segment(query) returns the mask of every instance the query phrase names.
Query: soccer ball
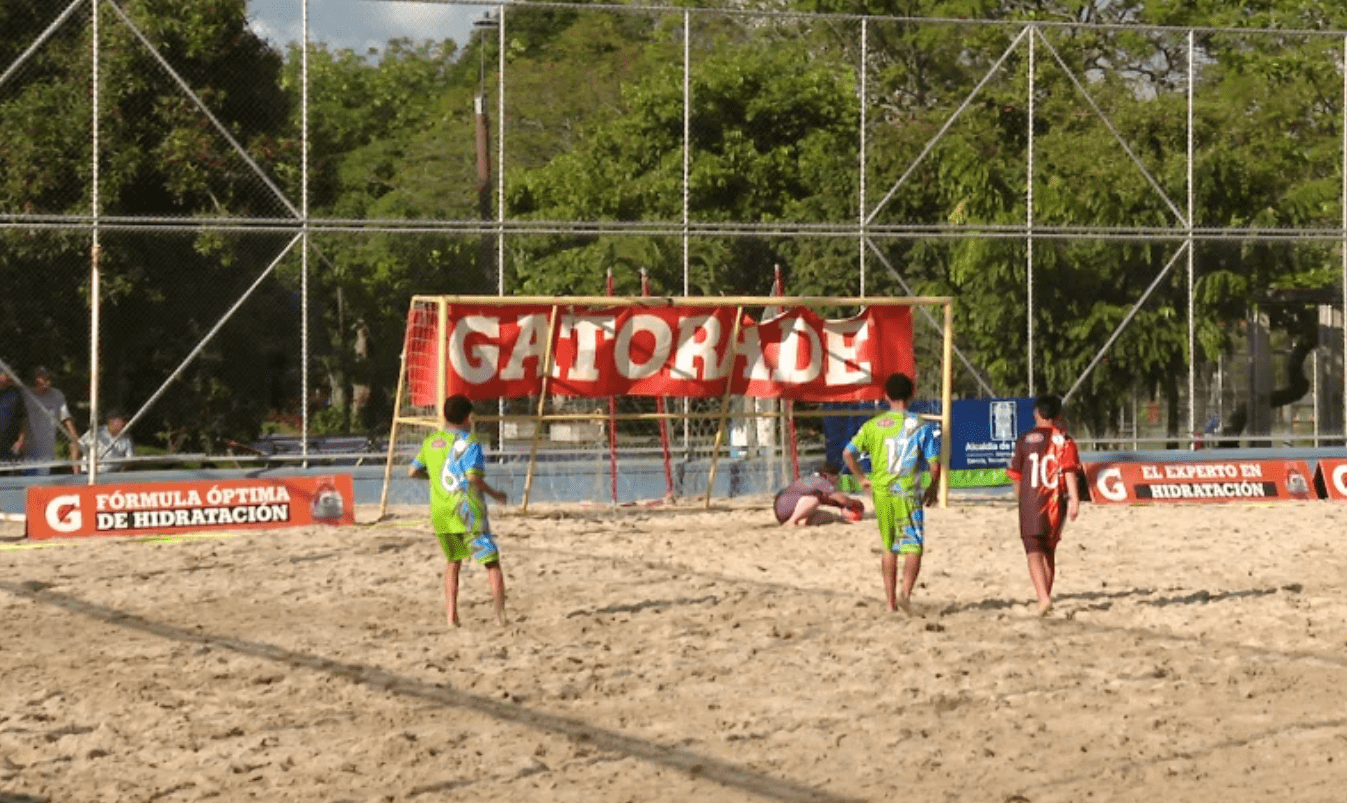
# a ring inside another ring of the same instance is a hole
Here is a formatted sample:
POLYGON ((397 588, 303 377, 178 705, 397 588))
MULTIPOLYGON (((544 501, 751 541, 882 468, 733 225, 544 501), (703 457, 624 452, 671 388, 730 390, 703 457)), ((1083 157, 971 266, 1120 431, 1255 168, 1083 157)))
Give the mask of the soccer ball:
POLYGON ((856 522, 862 519, 864 511, 864 507, 862 503, 858 502, 854 502, 844 508, 842 512, 843 517, 849 521, 856 522))

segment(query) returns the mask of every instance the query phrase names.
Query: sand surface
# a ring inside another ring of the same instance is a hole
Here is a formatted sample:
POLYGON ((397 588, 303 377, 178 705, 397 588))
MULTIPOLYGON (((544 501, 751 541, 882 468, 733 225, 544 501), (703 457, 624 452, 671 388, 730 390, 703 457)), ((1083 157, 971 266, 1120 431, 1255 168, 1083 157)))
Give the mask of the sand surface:
POLYGON ((26 544, 15 525, 0 523, 0 801, 203 801, 679 801, 1186 801, 1341 801, 1347 774, 1347 505, 1319 502, 1242 506, 1085 507, 1060 548, 1056 611, 1040 620, 1008 502, 965 499, 929 512, 928 550, 912 619, 884 610, 874 521, 781 531, 761 498, 703 505, 700 501, 651 508, 503 507, 495 515, 510 597, 508 627, 494 625, 484 571, 464 571, 462 629, 447 628, 441 588, 443 561, 422 509, 400 509, 384 522, 363 508, 356 527, 260 531, 174 540, 112 538, 26 544))

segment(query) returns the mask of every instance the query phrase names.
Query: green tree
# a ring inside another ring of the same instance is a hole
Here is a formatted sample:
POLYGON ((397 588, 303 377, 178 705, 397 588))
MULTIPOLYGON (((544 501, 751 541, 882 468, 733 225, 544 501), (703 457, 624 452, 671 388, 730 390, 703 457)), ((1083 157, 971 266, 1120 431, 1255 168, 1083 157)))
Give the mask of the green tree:
MULTIPOLYGON (((471 176, 471 118, 446 112, 457 99, 470 110, 470 71, 455 42, 395 40, 373 55, 314 45, 309 50, 310 215, 316 218, 354 221, 425 219, 463 216, 470 200, 470 185, 456 193, 456 182, 439 182, 441 168, 465 159, 471 176), (456 118, 468 123, 463 141, 442 135, 456 128, 456 118), (437 147, 425 143, 433 131, 442 134, 437 147), (446 212, 462 203, 464 212, 446 212)), ((477 253, 464 238, 449 235, 393 233, 378 230, 359 234, 315 234, 310 237, 312 375, 330 407, 319 429, 365 432, 388 420, 389 395, 373 393, 373 388, 394 388, 407 304, 412 294, 446 292, 461 286, 452 279, 472 268, 477 253)), ((283 80, 291 111, 290 136, 299 141, 301 106, 300 50, 290 47, 283 80)), ((284 275, 296 285, 301 261, 296 253, 284 265, 284 275)))
MULTIPOLYGON (((1163 196, 1183 207, 1186 185, 1187 39, 1183 30, 1044 28, 1035 83, 1035 224, 1043 225, 1183 227, 1163 196), (1135 166, 1080 94, 1086 89, 1142 164, 1135 166), (1144 179, 1143 169, 1155 177, 1158 189, 1144 179)), ((1198 36, 1196 226, 1334 226, 1340 213, 1337 164, 1340 82, 1332 38, 1203 33, 1198 36)), ((1178 389, 1191 359, 1212 359, 1231 346, 1227 338, 1253 299, 1269 288, 1331 285, 1333 269, 1329 247, 1199 243, 1196 250, 1198 355, 1188 355, 1184 260, 1159 283, 1072 404, 1100 434, 1121 396, 1135 388, 1170 400, 1170 432, 1178 429, 1178 389)), ((1026 219, 1027 80, 1025 42, 1020 43, 881 213, 876 223, 1020 227, 1026 219)), ((869 44, 873 75, 872 186, 902 174, 1021 30, 1014 27, 875 23, 869 44)), ((1177 251, 1179 241, 1140 243, 1083 237, 1075 240, 1037 239, 1034 253, 1035 383, 1039 388, 1068 388, 1177 251)), ((961 345, 1004 392, 1024 389, 1026 370, 1027 253, 1023 239, 970 237, 952 244, 890 237, 882 246, 918 293, 957 295, 957 334, 961 345)), ((1221 4, 969 3, 867 4, 867 12, 984 19, 1320 28, 1340 24, 1317 5, 1270 1, 1237 10, 1221 4)), ((1285 310, 1273 323, 1298 336, 1311 310, 1285 310)), ((859 10, 850 3, 811 6, 830 11, 859 10)), ((854 48, 857 39, 847 33, 836 38, 854 48)), ((882 274, 874 283, 877 293, 886 291, 882 274)))
MULTIPOLYGON (((691 77, 689 217, 700 224, 838 219, 838 206, 820 201, 824 197, 854 211, 853 184, 837 166, 854 157, 857 116, 854 85, 839 77, 838 68, 813 58, 804 43, 776 42, 732 47, 722 40, 696 61, 691 77)), ((512 214, 539 220, 636 222, 680 222, 683 193, 683 94, 680 65, 666 66, 634 84, 625 95, 622 114, 596 121, 579 147, 512 181, 508 203, 512 214)), ((603 267, 627 263, 617 237, 574 234, 528 239, 515 252, 515 284, 528 294, 602 293, 603 267)), ((706 295, 770 292, 773 264, 788 262, 792 248, 769 238, 700 236, 690 245, 691 293, 706 295)), ((643 251, 655 293, 682 293, 681 249, 654 245, 643 251)), ((824 292, 845 282, 843 277, 802 273, 792 292, 824 292)))
MULTIPOLYGON (((378 221, 422 220, 439 232, 376 231, 361 235, 315 235, 316 323, 322 345, 316 357, 341 427, 362 431, 380 428, 388 422, 408 304, 414 294, 495 294, 495 267, 483 261, 483 234, 453 232, 453 227, 480 226, 477 190, 474 95, 485 88, 487 113, 494 114, 498 59, 497 34, 492 29, 464 44, 396 41, 372 58, 319 47, 310 53, 310 117, 314 216, 355 221, 378 229, 378 221), (365 388, 371 389, 367 403, 359 403, 365 388)), ((611 113, 621 101, 616 89, 625 78, 643 71, 656 56, 646 46, 663 28, 658 18, 597 12, 581 14, 565 9, 510 9, 507 18, 510 101, 506 126, 511 170, 536 168, 577 146, 573 134, 582 131, 590 118, 611 113)), ((292 50, 287 58, 286 85, 292 100, 292 130, 298 131, 298 51, 292 50)), ((488 251, 494 259, 495 236, 489 235, 488 251)), ((489 147, 497 147, 493 125, 489 147)))
MULTIPOLYGON (((100 211, 104 216, 174 218, 272 216, 285 211, 285 202, 214 127, 116 11, 103 6, 100 39, 100 211)), ((140 230, 123 226, 106 230, 101 243, 102 296, 104 405, 138 406, 152 396, 286 241, 275 233, 235 236, 140 230)), ((72 15, 0 91, 0 208, 29 215, 90 214, 91 208, 92 33, 86 13, 72 15)), ((274 139, 286 117, 279 89, 280 57, 247 29, 244 0, 139 0, 120 5, 132 23, 252 158, 265 167, 282 156, 274 139)), ((297 354, 297 320, 274 314, 289 305, 290 295, 278 283, 266 283, 177 378, 136 428, 137 441, 181 449, 213 449, 222 438, 254 435, 286 369, 282 354, 297 354)), ((19 362, 64 364, 72 389, 86 382, 91 367, 83 351, 88 335, 90 235, 87 225, 64 231, 8 230, 0 247, 0 275, 7 284, 0 342, 13 345, 19 362)), ((6 4, 6 55, 25 50, 63 9, 47 4, 6 4)))

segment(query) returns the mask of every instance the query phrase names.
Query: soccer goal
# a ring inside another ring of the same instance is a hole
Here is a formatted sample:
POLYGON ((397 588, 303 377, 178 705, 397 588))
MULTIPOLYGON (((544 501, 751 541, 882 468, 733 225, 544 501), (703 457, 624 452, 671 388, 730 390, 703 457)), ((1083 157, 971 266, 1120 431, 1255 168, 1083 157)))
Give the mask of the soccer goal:
MULTIPOLYGON (((883 380, 894 371, 919 377, 912 327, 915 306, 944 307, 944 322, 937 369, 942 412, 929 416, 949 433, 952 384, 952 299, 945 297, 873 298, 835 297, 566 297, 416 296, 410 303, 381 500, 381 513, 386 512, 394 463, 409 463, 425 437, 444 426, 440 411, 446 397, 461 393, 476 402, 477 434, 488 446, 493 475, 516 488, 526 510, 532 497, 606 505, 656 504, 675 497, 729 496, 772 491, 800 475, 802 460, 822 457, 821 426, 825 417, 873 415, 873 403, 883 399, 883 380)), ((942 438, 942 463, 948 466, 949 438, 942 438)), ((949 498, 943 472, 940 504, 949 498)))

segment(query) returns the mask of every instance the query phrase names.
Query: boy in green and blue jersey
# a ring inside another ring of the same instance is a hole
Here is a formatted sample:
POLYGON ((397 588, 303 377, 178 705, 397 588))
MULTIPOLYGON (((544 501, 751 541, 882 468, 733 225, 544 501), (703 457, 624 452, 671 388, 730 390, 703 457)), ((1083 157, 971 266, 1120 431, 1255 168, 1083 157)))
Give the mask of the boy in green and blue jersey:
POLYGON ((433 433, 425 439, 408 472, 409 476, 429 479, 431 523, 447 560, 444 582, 448 624, 459 626, 457 599, 461 562, 469 557, 487 569, 498 624, 505 625, 504 603, 505 591, 498 549, 491 530, 484 496, 488 495, 503 505, 507 500, 506 494, 491 487, 485 480, 485 459, 482 447, 472 430, 472 403, 465 395, 454 395, 445 401, 443 413, 448 428, 433 433))
POLYGON ((902 609, 911 615, 910 598, 919 573, 924 545, 924 504, 932 504, 938 496, 940 442, 934 427, 907 409, 914 391, 914 382, 906 374, 896 373, 887 378, 884 389, 891 409, 868 420, 846 446, 843 456, 853 475, 859 478, 862 487, 872 490, 876 515, 884 548, 881 563, 887 601, 891 611, 902 609), (897 557, 904 555, 904 571, 901 595, 897 589, 897 557), (872 471, 868 477, 860 467, 859 456, 870 455, 872 471), (923 492, 920 478, 928 469, 931 475, 930 484, 923 492))

